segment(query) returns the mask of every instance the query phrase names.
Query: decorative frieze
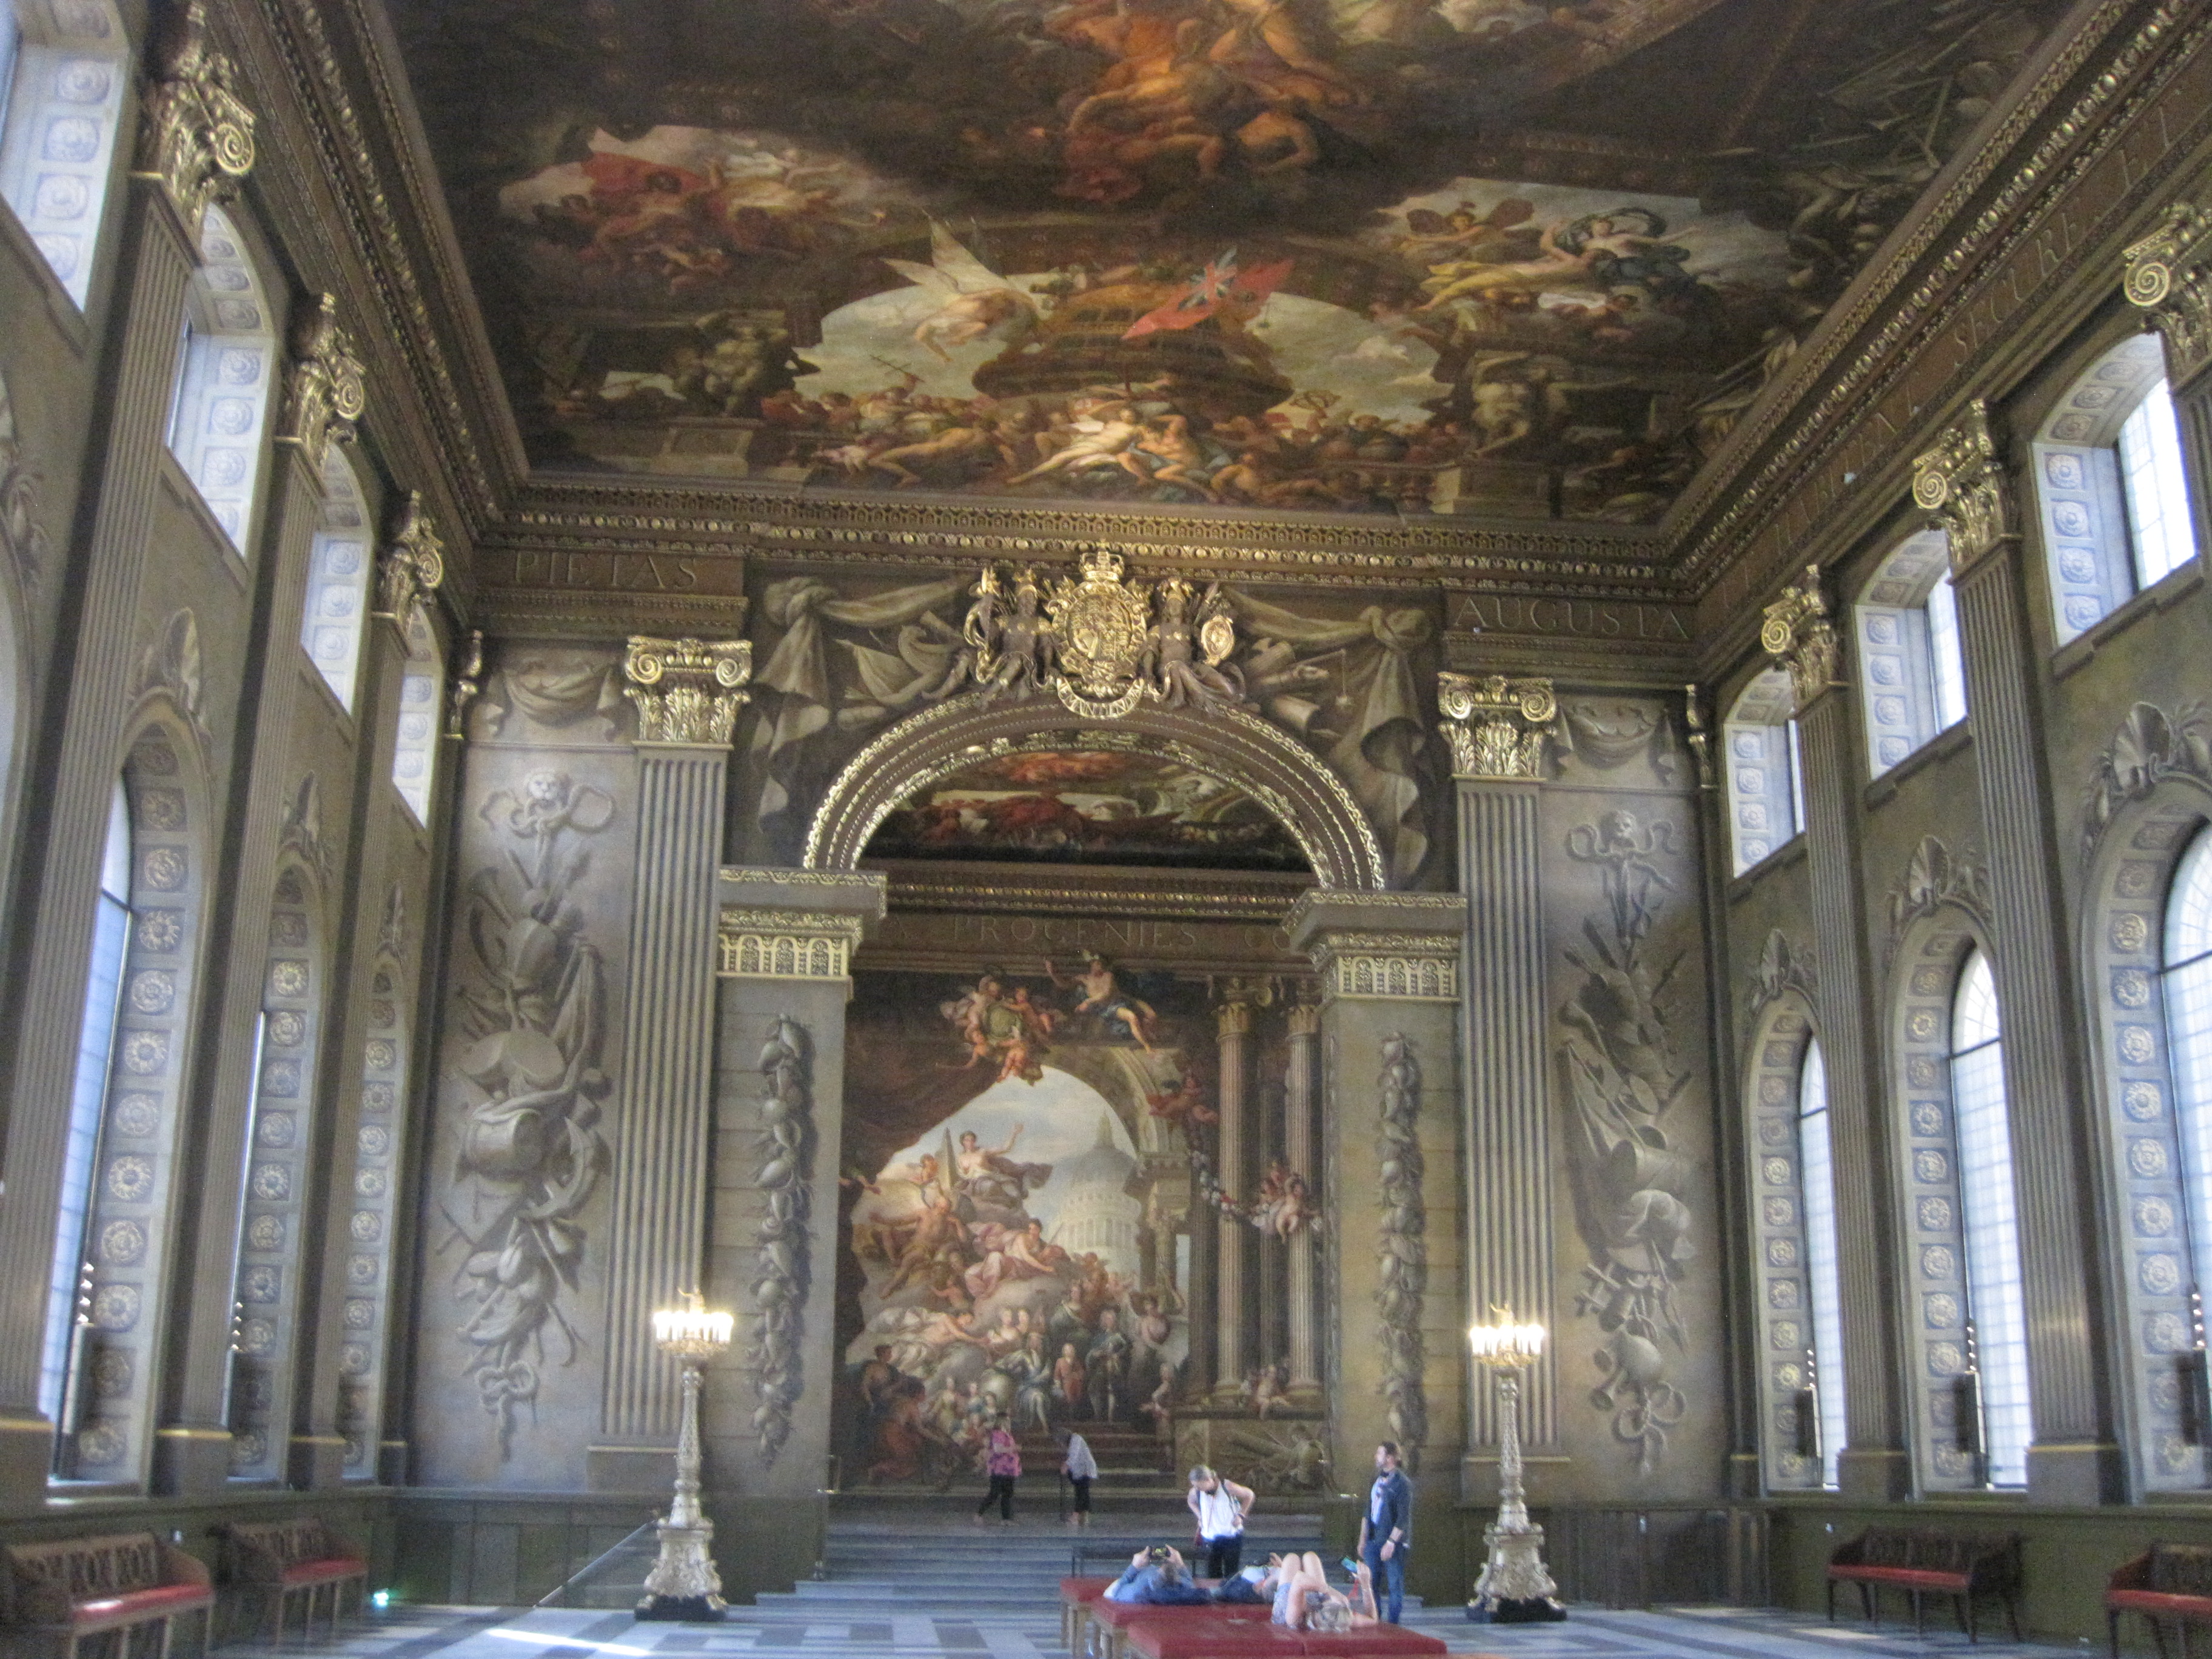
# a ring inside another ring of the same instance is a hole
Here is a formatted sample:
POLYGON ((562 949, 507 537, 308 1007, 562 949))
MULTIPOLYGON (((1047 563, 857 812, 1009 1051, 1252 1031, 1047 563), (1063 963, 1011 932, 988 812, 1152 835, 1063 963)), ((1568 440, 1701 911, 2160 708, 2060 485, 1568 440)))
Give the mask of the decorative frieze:
POLYGON ((1947 535, 1952 569, 1962 574, 2015 534, 2011 499, 1990 426, 1988 404, 1978 398, 1914 464, 1913 500, 1947 535))
POLYGON ((2184 200, 2172 204, 2155 230, 2126 249, 2124 293, 2130 302, 2149 313, 2149 320, 2164 339, 2169 380, 2178 387, 2193 380, 2212 362, 2212 213, 2184 200))
POLYGON ((443 543, 419 491, 410 491, 392 534, 381 556, 378 574, 379 609, 374 614, 408 632, 412 617, 428 595, 441 586, 445 571, 443 543))
POLYGON ((1441 935, 1349 933, 1326 934, 1315 952, 1327 994, 1340 998, 1441 1001, 1456 1001, 1459 985, 1459 951, 1457 940, 1441 935))
POLYGON ((850 913, 811 912, 726 906, 720 908, 717 938, 717 975, 723 977, 792 979, 844 979, 849 976, 851 953, 862 939, 862 918, 850 913))
POLYGON ((1485 780, 1535 780, 1542 778, 1548 744, 1559 714, 1552 680, 1546 678, 1511 679, 1504 675, 1477 677, 1446 671, 1438 674, 1438 705, 1444 720, 1443 731, 1452 754, 1454 773, 1456 777, 1485 780))
POLYGON ((293 360, 286 386, 285 402, 276 441, 298 446, 312 468, 322 469, 331 441, 350 442, 365 409, 366 395, 362 368, 348 335, 337 323, 335 297, 325 292, 312 305, 303 308, 293 328, 293 360))
POLYGON ((1799 712, 1825 691, 1841 685, 1839 647, 1817 565, 1808 565, 1802 577, 1765 609, 1760 634, 1761 648, 1789 673, 1799 712))
POLYGON ((162 186, 196 242, 207 206, 230 195, 255 163, 254 116, 233 89, 237 75, 230 59, 208 45, 204 0, 191 0, 173 13, 176 21, 160 54, 159 67, 146 92, 135 172, 162 186))
POLYGON ((751 677, 751 644, 744 641, 708 641, 632 635, 623 665, 629 684, 623 693, 638 710, 638 742, 726 747, 737 713, 750 696, 742 689, 751 677))

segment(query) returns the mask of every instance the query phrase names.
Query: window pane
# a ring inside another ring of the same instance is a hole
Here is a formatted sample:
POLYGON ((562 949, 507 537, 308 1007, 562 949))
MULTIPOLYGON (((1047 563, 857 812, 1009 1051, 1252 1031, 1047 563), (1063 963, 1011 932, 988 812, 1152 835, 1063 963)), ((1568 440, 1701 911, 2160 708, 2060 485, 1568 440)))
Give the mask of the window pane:
POLYGON ((2160 380, 2123 424, 2118 446, 2137 586, 2148 586, 2196 556, 2176 414, 2166 383, 2160 380))
POLYGON ((1824 1060, 1817 1041, 1808 1043, 1800 1077, 1799 1119, 1801 1166, 1820 1442, 1824 1485, 1838 1484, 1838 1457, 1847 1438, 1840 1319, 1839 1255, 1835 1210, 1832 1158, 1824 1060))
POLYGON ((2178 869, 2168 902, 2165 946, 2165 999, 2177 1109, 2182 1133, 2195 1272, 2199 1283, 2212 1283, 2212 830, 2200 830, 2178 869))
POLYGON ((2009 1131, 1996 1004, 1987 958, 1977 950, 1963 969, 1954 1011, 1954 1050, 1950 1069, 1958 1146, 1970 1310, 1976 1337, 1989 1485, 2003 1486, 2025 1486, 2031 1425, 2024 1309, 2009 1131))
POLYGON ((1954 592, 1948 573, 1938 577, 1926 600, 1929 661, 1936 730, 1945 730, 1964 720, 1967 711, 1962 653, 1959 635, 1954 592))
POLYGON ((1788 829, 1790 835, 1802 834, 1806 826, 1806 812, 1802 728, 1798 720, 1792 716, 1786 724, 1791 822, 1788 829))

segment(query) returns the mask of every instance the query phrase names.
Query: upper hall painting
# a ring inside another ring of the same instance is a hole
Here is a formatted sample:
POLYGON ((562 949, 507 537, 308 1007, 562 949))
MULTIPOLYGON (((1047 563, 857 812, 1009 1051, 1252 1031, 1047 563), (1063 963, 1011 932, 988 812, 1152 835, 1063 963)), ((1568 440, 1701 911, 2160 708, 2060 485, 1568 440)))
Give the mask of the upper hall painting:
POLYGON ((1855 0, 1784 9, 1759 0, 391 0, 413 78, 529 455, 544 471, 679 476, 798 490, 945 493, 1024 500, 1647 523, 1656 520, 2035 43, 2044 21, 2029 0, 1855 0))

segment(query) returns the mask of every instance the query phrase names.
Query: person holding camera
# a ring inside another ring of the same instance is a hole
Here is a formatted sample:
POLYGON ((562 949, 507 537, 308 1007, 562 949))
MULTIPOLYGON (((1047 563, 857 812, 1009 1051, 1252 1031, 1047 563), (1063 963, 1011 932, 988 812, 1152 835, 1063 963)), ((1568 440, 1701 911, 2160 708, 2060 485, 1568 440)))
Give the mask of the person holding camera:
POLYGON ((1206 1577, 1222 1580, 1237 1575, 1241 1568, 1241 1553, 1245 1520, 1255 1496, 1253 1490, 1233 1482, 1202 1464, 1190 1470, 1187 1503, 1195 1519, 1198 1544, 1206 1553, 1206 1577))
POLYGON ((1137 1551, 1119 1578, 1103 1592, 1105 1599, 1121 1602, 1168 1606, 1211 1604, 1214 1597, 1195 1584, 1182 1556, 1170 1547, 1161 1545, 1137 1551))

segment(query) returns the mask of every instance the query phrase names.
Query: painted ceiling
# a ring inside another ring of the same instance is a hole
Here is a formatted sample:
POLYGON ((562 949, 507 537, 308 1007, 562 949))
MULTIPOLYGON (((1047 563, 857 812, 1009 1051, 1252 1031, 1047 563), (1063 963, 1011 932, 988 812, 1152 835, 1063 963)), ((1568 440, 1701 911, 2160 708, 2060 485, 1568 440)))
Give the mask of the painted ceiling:
POLYGON ((2055 0, 389 0, 518 425, 537 469, 852 491, 1632 524, 1655 521, 2032 52, 2055 0))
POLYGON ((868 845, 871 857, 979 859, 1304 871, 1310 866, 1293 839, 1267 811, 1243 791, 1174 759, 1126 751, 1035 749, 979 761, 916 792, 890 813, 868 845))

